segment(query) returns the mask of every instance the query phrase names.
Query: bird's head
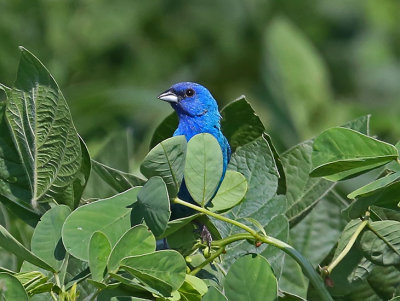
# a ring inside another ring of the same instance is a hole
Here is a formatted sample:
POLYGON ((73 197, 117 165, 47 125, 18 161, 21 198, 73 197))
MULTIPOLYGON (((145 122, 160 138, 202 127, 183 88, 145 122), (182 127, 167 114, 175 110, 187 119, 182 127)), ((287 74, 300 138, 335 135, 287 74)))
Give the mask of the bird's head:
POLYGON ((158 96, 159 100, 168 101, 178 114, 179 116, 186 115, 192 117, 199 117, 205 115, 214 115, 220 117, 217 103, 211 94, 206 88, 199 84, 190 82, 183 82, 175 84, 169 89, 164 92, 158 96))

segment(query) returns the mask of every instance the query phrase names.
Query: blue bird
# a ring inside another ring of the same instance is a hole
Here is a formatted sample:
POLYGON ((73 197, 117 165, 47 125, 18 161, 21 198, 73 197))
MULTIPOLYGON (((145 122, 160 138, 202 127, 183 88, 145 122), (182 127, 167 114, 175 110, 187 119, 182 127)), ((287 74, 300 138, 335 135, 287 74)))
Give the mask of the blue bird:
MULTIPOLYGON (((201 133, 208 133, 213 135, 218 142, 221 148, 223 156, 223 173, 220 182, 222 181, 231 155, 231 149, 228 141, 221 131, 220 121, 221 117, 216 100, 206 88, 199 84, 190 82, 182 82, 176 84, 158 96, 159 99, 170 103, 172 107, 176 112, 179 118, 179 125, 172 136, 185 135, 187 142, 195 135, 201 133)), ((172 219, 178 218, 188 215, 187 207, 182 209, 180 205, 176 205, 172 207, 172 219)), ((188 193, 184 180, 179 192, 178 197, 186 201, 195 203, 188 193)))

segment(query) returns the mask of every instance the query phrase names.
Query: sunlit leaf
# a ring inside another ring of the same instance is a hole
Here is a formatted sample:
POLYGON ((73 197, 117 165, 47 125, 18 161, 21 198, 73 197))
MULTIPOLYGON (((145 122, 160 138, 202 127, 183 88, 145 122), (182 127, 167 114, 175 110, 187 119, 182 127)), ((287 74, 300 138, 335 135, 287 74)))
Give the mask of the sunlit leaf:
POLYGON ((200 205, 204 207, 214 194, 217 187, 218 187, 222 174, 222 167, 223 163, 221 147, 216 139, 211 134, 205 133, 196 135, 188 142, 185 170, 184 171, 185 183, 193 199, 200 205))
POLYGON ((159 284, 163 283, 170 287, 171 291, 176 290, 183 284, 186 273, 186 263, 183 257, 178 252, 171 250, 165 250, 147 254, 127 257, 121 261, 121 268, 125 269, 135 277, 156 289, 159 284))
POLYGON ((394 173, 387 176, 378 179, 364 186, 359 188, 351 193, 347 195, 348 198, 353 199, 360 197, 364 197, 376 192, 385 188, 392 183, 400 178, 400 173, 394 173))
POLYGON ((311 173, 312 176, 325 176, 329 179, 334 180, 340 180, 374 168, 394 160, 398 157, 398 151, 393 145, 383 142, 353 130, 344 128, 337 127, 326 130, 315 139, 313 146, 312 161, 313 167, 311 173))
POLYGON ((94 202, 80 207, 70 214, 66 220, 62 229, 62 237, 64 245, 68 253, 79 259, 86 261, 88 260, 88 249, 90 239, 94 232, 99 231, 104 232, 113 247, 118 240, 127 230, 131 228, 131 216, 132 206, 136 201, 137 195, 141 187, 136 187, 110 198, 94 202))
POLYGON ((259 300, 261 301, 276 300, 277 296, 277 281, 267 260, 263 257, 259 255, 247 255, 240 258, 234 263, 232 265, 229 270, 224 283, 224 290, 229 300, 246 301, 251 300, 255 301, 259 300))
POLYGON ((232 170, 228 170, 225 175, 223 180, 217 192, 207 207, 212 211, 224 211, 233 207, 240 203, 244 197, 247 191, 247 182, 245 177, 240 173, 232 170))
POLYGON ((155 176, 161 176, 167 186, 169 195, 171 199, 177 196, 177 192, 178 192, 182 181, 184 170, 186 154, 186 138, 183 136, 176 136, 163 141, 158 144, 148 153, 140 167, 141 172, 148 178, 155 176))
POLYGON ((107 260, 110 254, 111 250, 111 246, 109 241, 106 235, 99 231, 95 231, 91 237, 89 243, 88 255, 89 259, 89 265, 91 273, 91 276, 94 281, 101 282, 103 278, 103 274, 105 269, 107 265, 107 260))
POLYGON ((110 271, 115 271, 118 267, 121 260, 126 257, 131 256, 154 252, 156 247, 156 242, 154 237, 147 227, 143 225, 137 225, 126 232, 117 242, 112 250, 108 260, 107 266, 110 271))

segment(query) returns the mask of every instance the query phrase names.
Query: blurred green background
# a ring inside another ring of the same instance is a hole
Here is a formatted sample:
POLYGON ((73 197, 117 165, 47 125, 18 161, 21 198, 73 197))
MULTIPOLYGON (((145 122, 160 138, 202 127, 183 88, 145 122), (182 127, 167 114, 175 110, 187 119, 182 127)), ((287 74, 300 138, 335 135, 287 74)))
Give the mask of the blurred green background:
POLYGON ((11 86, 15 77, 19 55, 18 46, 22 45, 37 55, 55 77, 69 103, 78 132, 88 144, 92 155, 101 161, 122 169, 134 169, 145 154, 152 131, 171 110, 167 104, 156 100, 156 96, 177 81, 195 81, 207 86, 222 106, 244 93, 258 112, 280 150, 284 150, 326 128, 371 112, 373 134, 390 142, 396 142, 400 137, 400 30, 398 22, 400 2, 367 0, 333 1, 326 0, 282 1, 251 0, 243 1, 205 1, 59 0, 0 0, 0 82, 11 86), (121 142, 128 147, 124 155, 130 162, 129 166, 115 161, 114 147, 120 147, 121 142))

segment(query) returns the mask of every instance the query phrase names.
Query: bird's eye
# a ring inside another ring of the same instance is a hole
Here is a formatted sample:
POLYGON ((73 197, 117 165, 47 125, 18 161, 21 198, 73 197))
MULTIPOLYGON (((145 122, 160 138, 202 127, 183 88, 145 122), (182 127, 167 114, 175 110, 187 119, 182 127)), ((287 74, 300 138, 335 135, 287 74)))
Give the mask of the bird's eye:
POLYGON ((185 91, 185 95, 189 97, 193 96, 195 93, 196 92, 192 89, 188 89, 185 91))

